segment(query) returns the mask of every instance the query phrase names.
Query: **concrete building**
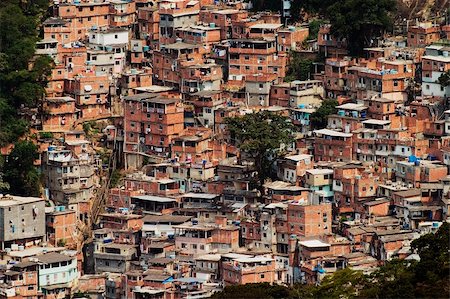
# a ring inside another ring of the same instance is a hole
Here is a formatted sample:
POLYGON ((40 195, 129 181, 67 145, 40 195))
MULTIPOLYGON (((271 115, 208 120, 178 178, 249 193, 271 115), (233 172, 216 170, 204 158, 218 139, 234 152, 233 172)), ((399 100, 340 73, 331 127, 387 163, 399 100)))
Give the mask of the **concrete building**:
POLYGON ((28 242, 41 241, 45 235, 45 203, 44 199, 35 197, 24 197, 7 195, 3 195, 0 199, 0 221, 3 229, 0 232, 0 240, 2 248, 11 248, 12 244, 25 246, 28 242))

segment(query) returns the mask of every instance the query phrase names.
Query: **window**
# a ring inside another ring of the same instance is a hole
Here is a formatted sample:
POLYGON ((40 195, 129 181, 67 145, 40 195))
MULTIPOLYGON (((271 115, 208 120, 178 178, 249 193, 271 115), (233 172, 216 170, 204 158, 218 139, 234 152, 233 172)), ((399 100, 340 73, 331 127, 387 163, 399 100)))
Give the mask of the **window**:
POLYGON ((260 277, 262 279, 264 279, 265 275, 263 274, 261 274, 260 277))
POLYGON ((113 38, 118 39, 118 35, 117 34, 113 36, 115 37, 113 38))

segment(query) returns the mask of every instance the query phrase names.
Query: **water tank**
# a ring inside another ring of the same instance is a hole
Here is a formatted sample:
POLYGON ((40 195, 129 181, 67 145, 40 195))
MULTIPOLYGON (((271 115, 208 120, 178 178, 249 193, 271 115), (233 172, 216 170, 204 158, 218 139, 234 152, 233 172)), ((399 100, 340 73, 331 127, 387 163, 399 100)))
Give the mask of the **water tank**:
POLYGON ((192 219, 192 225, 198 225, 198 219, 192 219))
POLYGON ((215 23, 209 23, 209 27, 211 28, 215 28, 215 23))
POLYGON ((52 151, 56 150, 56 146, 49 146, 48 149, 49 152, 52 151))
POLYGON ((358 111, 352 111, 352 116, 355 118, 359 117, 358 116, 358 111))
POLYGON ((343 110, 339 110, 338 113, 339 116, 345 116, 345 111, 343 110))
POLYGON ((410 157, 409 155, 408 162, 413 163, 415 163, 417 161, 417 157, 413 155, 411 155, 410 157))
POLYGON ((19 251, 24 251, 25 247, 23 245, 19 245, 18 248, 19 251))
POLYGON ((361 111, 361 112, 360 115, 361 113, 361 118, 366 118, 366 111, 361 111))
POLYGON ((298 106, 300 109, 304 109, 305 108, 305 104, 299 104, 298 106))
POLYGON ((144 46, 143 49, 143 51, 149 51, 149 46, 144 46))

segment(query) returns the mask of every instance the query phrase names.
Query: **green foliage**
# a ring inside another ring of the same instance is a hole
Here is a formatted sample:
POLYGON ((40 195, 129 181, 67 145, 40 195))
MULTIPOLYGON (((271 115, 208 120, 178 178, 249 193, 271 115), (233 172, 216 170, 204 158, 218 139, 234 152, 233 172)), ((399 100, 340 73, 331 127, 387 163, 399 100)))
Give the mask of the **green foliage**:
POLYGON ((326 127, 327 126, 328 116, 337 112, 336 105, 337 107, 338 103, 336 100, 324 100, 322 103, 321 107, 320 107, 313 113, 312 113, 310 118, 311 124, 312 129, 321 129, 326 127))
POLYGON ((286 82, 288 82, 296 80, 308 80, 313 70, 313 63, 314 62, 309 59, 302 58, 297 52, 292 52, 290 61, 285 79, 286 82))
POLYGON ((260 299, 268 299, 289 298, 289 290, 287 287, 276 285, 271 285, 268 283, 259 283, 257 284, 251 284, 231 286, 226 287, 223 292, 217 293, 211 299, 222 299, 237 298, 260 299))
POLYGON ((420 261, 415 266, 415 282, 420 283, 422 287, 418 291, 419 296, 439 298, 443 292, 449 295, 450 289, 450 253, 449 249, 450 239, 450 225, 446 222, 444 222, 436 234, 427 234, 412 242, 411 247, 416 250, 420 257, 420 261))
POLYGON ((265 283, 226 287, 221 293, 216 294, 213 298, 219 299, 224 298, 279 298, 298 299, 315 298, 319 299, 326 298, 362 298, 447 298, 450 291, 449 269, 450 257, 449 249, 450 225, 445 222, 435 234, 427 234, 412 242, 412 247, 420 256, 420 262, 396 260, 389 261, 370 275, 366 275, 361 272, 347 268, 338 271, 331 275, 325 277, 319 286, 297 284, 288 288, 271 286, 265 283))
POLYGON ((91 123, 89 122, 84 122, 82 126, 83 128, 84 133, 87 135, 91 134, 90 133, 91 127, 91 123))
POLYGON ((321 25, 324 23, 323 20, 319 20, 315 19, 316 20, 312 20, 309 24, 309 34, 307 38, 307 40, 316 40, 318 37, 318 33, 321 25))
POLYGON ((343 0, 335 3, 328 8, 327 13, 330 20, 332 33, 336 36, 346 38, 348 42, 348 49, 351 55, 358 55, 362 54, 363 48, 371 45, 371 39, 382 36, 383 31, 392 27, 392 19, 389 13, 394 12, 396 5, 396 0, 343 0))
POLYGON ((336 272, 334 275, 326 276, 322 282, 315 291, 315 297, 322 298, 354 298, 357 296, 358 290, 362 287, 365 282, 366 278, 362 272, 353 270, 348 268, 346 268, 336 272))
POLYGON ((11 194, 23 196, 40 196, 40 176, 33 162, 40 157, 39 156, 36 145, 29 141, 20 141, 14 144, 14 148, 6 159, 3 169, 4 179, 9 185, 11 194))
POLYGON ((52 139, 54 136, 52 132, 40 132, 39 134, 40 138, 45 139, 52 139))
POLYGON ((29 130, 27 122, 18 118, 18 110, 22 107, 37 107, 39 102, 45 95, 45 87, 47 83, 47 76, 51 73, 52 59, 48 57, 37 57, 33 64, 33 68, 29 68, 29 64, 35 53, 35 44, 38 39, 38 33, 37 29, 44 12, 49 8, 49 2, 45 0, 30 0, 26 1, 12 0, 3 0, 0 6, 0 147, 16 141, 29 130))
POLYGON ((251 1, 253 5, 253 11, 270 11, 279 12, 281 8, 281 1, 267 0, 251 0, 251 1))
POLYGON ((60 239, 59 241, 58 239, 57 246, 60 247, 65 247, 66 243, 66 240, 64 239, 60 239))
POLYGON ((114 169, 111 174, 110 183, 110 187, 113 188, 118 186, 119 182, 122 177, 120 170, 116 169, 114 169))
POLYGON ((143 159, 143 166, 148 165, 150 162, 150 160, 148 156, 144 156, 143 159))
POLYGON ((282 144, 287 145, 293 141, 292 130, 293 132, 293 125, 287 117, 274 113, 266 111, 248 114, 240 117, 227 118, 226 122, 232 138, 235 141, 241 152, 253 159, 258 175, 259 187, 261 191, 264 181, 272 175, 272 164, 281 152, 282 144))
POLYGON ((333 0, 294 0, 291 9, 291 14, 298 19, 303 11, 314 14, 317 13, 330 21, 332 33, 337 37, 346 38, 348 42, 348 49, 351 55, 360 55, 365 47, 369 46, 372 39, 382 36, 384 30, 392 28, 392 15, 395 11, 396 5, 396 0, 341 0, 337 1, 333 0))
POLYGON ((450 86, 450 70, 447 70, 447 71, 441 74, 438 79, 437 82, 438 83, 443 87, 445 87, 450 86))

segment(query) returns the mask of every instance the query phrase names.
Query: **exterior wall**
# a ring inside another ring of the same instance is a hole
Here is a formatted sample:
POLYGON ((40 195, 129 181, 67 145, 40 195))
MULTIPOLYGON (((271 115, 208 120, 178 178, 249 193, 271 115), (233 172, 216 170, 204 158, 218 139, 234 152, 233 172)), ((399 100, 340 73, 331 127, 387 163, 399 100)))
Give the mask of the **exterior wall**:
POLYGON ((0 208, 0 218, 3 228, 0 232, 0 240, 3 242, 16 241, 34 238, 42 238, 45 234, 45 200, 36 198, 37 199, 29 203, 23 202, 10 203, 12 205, 5 205, 0 208))
POLYGON ((257 265, 248 269, 246 269, 239 265, 236 267, 228 263, 223 264, 223 278, 225 282, 225 285, 234 285, 252 283, 256 283, 265 282, 272 283, 276 280, 275 273, 275 262, 273 261, 268 265, 257 265))
POLYGON ((50 241, 55 247, 60 246, 60 242, 64 243, 66 246, 71 247, 76 244, 78 240, 76 236, 76 225, 77 217, 75 211, 66 211, 68 212, 56 213, 51 213, 46 216, 47 235, 50 241))
POLYGON ((426 26, 411 26, 408 31, 407 36, 407 45, 410 47, 424 47, 440 39, 440 30, 439 26, 427 26, 424 24, 426 26))
POLYGON ((63 263, 54 263, 50 264, 50 268, 48 268, 44 265, 39 265, 39 286, 40 288, 53 285, 60 284, 67 284, 70 286, 75 285, 78 279, 79 275, 77 268, 77 261, 75 257, 63 267, 63 263))
POLYGON ((318 205, 311 205, 289 204, 287 212, 287 221, 289 232, 289 234, 294 234, 305 237, 319 236, 331 233, 331 224, 332 218, 331 203, 325 203, 318 205))

